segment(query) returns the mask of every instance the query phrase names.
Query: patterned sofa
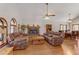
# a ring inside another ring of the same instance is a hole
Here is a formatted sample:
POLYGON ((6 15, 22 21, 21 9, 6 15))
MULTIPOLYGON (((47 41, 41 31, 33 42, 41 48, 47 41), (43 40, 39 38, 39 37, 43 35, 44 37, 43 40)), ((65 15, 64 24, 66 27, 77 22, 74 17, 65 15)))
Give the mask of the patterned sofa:
POLYGON ((8 46, 14 47, 13 48, 13 50, 24 49, 28 46, 28 39, 24 36, 27 34, 19 33, 13 33, 9 34, 7 38, 7 42, 8 46), (25 38, 24 39, 24 37, 25 37, 25 38))
POLYGON ((48 33, 44 33, 45 40, 50 44, 54 46, 57 46, 62 44, 64 40, 64 33, 56 32, 52 32, 48 33))

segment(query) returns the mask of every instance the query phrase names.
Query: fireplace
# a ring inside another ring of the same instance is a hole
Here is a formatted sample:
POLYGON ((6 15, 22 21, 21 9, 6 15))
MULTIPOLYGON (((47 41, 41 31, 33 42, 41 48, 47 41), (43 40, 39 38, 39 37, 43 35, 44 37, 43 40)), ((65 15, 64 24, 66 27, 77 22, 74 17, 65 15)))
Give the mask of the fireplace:
POLYGON ((28 33, 30 35, 35 35, 39 34, 39 27, 40 29, 39 25, 34 26, 36 25, 29 26, 31 25, 27 25, 28 33))

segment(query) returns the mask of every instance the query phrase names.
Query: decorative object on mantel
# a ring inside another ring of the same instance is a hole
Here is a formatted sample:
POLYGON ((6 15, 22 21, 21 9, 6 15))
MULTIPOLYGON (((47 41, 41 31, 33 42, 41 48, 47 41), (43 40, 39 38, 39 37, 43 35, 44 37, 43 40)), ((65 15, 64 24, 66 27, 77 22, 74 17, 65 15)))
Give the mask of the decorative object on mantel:
POLYGON ((46 5, 46 13, 44 17, 45 19, 49 19, 50 16, 55 16, 55 14, 49 13, 48 7, 48 3, 44 4, 46 5))
POLYGON ((18 24, 18 32, 21 32, 21 24, 18 24))
POLYGON ((36 34, 39 34, 39 30, 40 26, 38 25, 33 25, 35 24, 31 25, 27 25, 28 33, 29 34, 34 34, 32 35, 36 34))
POLYGON ((23 24, 22 26, 21 24, 21 29, 22 33, 25 33, 26 27, 27 26, 23 24))

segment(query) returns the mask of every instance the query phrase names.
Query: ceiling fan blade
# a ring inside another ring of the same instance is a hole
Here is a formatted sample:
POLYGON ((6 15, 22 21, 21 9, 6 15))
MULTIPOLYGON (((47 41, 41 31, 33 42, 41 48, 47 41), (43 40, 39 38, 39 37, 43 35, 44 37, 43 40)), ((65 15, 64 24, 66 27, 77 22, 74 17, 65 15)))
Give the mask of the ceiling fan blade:
POLYGON ((56 16, 53 14, 51 15, 47 15, 50 16, 56 16))

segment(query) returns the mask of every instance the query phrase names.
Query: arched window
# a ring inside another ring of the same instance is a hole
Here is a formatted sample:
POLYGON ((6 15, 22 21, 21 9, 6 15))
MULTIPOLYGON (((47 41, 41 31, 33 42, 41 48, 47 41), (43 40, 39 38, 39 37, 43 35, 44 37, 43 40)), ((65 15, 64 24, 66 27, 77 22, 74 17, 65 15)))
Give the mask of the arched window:
POLYGON ((17 31, 17 23, 15 18, 12 18, 10 24, 10 32, 13 33, 17 31))
POLYGON ((4 40, 2 38, 2 36, 3 24, 2 20, 0 18, 0 41, 4 40))
POLYGON ((6 43, 6 38, 8 34, 8 30, 7 27, 8 25, 6 20, 2 17, 0 17, 0 45, 4 43, 6 43))

